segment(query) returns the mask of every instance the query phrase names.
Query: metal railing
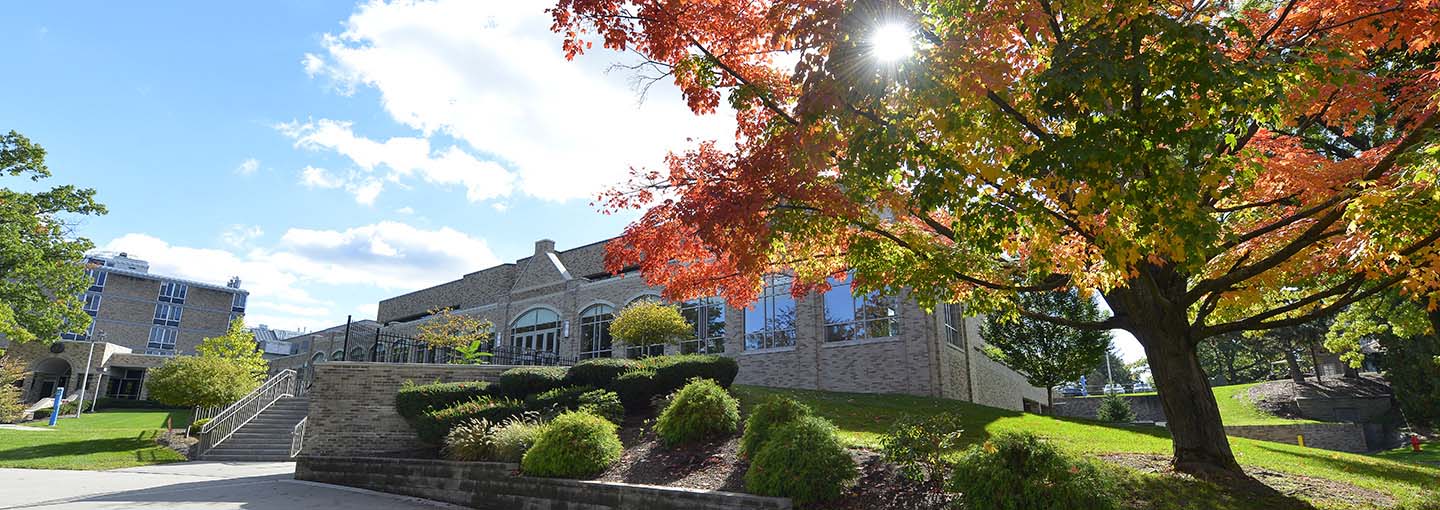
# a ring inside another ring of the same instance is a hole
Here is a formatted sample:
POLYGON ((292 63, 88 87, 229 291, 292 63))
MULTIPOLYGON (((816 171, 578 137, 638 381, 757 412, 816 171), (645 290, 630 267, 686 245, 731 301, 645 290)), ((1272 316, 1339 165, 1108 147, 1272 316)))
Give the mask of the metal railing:
MULTIPOLYGON (((463 357, 455 349, 444 347, 433 347, 415 338, 377 331, 366 359, 347 360, 389 363, 424 363, 437 364, 458 363, 463 357)), ((567 366, 575 364, 578 360, 574 357, 562 357, 556 352, 505 345, 486 345, 485 352, 488 354, 479 360, 485 364, 508 365, 524 365, 567 366)))
POLYGON ((308 416, 302 419, 292 430, 292 442, 290 452, 290 457, 295 457, 303 450, 303 442, 306 425, 308 421, 308 416))
POLYGON ((195 450, 201 455, 226 440, 240 428, 253 419, 279 399, 297 396, 298 379, 294 370, 287 369, 272 377, 259 387, 219 413, 203 426, 200 432, 200 440, 195 450))

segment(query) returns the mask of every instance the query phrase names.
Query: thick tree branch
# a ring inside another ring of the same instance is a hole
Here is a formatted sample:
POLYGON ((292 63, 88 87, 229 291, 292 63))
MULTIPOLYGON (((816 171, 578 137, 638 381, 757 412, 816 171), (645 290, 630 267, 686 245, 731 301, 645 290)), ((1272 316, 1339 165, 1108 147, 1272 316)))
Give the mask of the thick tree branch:
POLYGON ((1113 316, 1102 321, 1079 321, 1031 311, 1023 308, 1017 308, 1018 313, 1023 317, 1081 330, 1092 331, 1106 331, 1114 329, 1120 329, 1123 324, 1123 320, 1113 316))
POLYGON ((1284 196, 1268 200, 1232 206, 1221 206, 1215 207, 1215 212, 1220 213, 1229 213, 1247 209, 1265 207, 1292 200, 1299 196, 1301 192, 1297 192, 1284 196))
POLYGON ((1036 137, 1045 140, 1049 139, 1051 135, 1032 122, 1021 113, 1011 106, 1008 102, 993 91, 987 90, 986 97, 1002 111, 1014 119, 1036 137))

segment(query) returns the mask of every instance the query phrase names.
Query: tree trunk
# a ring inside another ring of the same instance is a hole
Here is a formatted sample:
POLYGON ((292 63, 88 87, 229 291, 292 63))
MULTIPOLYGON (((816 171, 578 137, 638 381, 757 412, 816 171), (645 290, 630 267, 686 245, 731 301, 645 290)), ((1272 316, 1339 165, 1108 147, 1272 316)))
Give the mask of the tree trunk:
POLYGON ((1172 270, 1152 266, 1143 271, 1124 288, 1115 289, 1104 296, 1124 324, 1125 329, 1135 335, 1145 349, 1161 404, 1172 436, 1174 468, 1178 471, 1203 476, 1245 476, 1230 449, 1216 401, 1200 362, 1197 349, 1198 339, 1192 338, 1188 310, 1182 305, 1187 279, 1172 270))
POLYGON ((1284 346, 1285 358, 1290 378, 1297 383, 1304 383, 1304 375, 1300 367, 1297 354, 1292 343, 1287 340, 1284 346))

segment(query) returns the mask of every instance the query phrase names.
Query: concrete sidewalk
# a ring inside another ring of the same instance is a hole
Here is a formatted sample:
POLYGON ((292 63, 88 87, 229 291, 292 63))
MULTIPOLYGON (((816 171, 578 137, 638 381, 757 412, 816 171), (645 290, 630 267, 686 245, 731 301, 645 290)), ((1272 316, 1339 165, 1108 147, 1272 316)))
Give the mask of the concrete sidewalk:
POLYGON ((293 480, 294 463, 246 463, 188 462, 108 471, 79 471, 0 469, 0 509, 41 509, 48 510, 145 508, 278 510, 316 508, 430 510, 437 508, 459 508, 446 504, 349 488, 293 480))

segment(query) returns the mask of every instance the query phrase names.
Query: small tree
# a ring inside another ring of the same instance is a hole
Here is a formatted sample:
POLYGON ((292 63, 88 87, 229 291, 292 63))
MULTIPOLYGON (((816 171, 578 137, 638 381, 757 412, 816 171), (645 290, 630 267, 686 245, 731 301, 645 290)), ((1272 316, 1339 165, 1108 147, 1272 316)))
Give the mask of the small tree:
POLYGON ((251 378, 258 382, 264 380, 268 372, 269 366, 262 353, 258 350, 253 333, 244 328, 243 317, 237 317, 231 322, 227 331, 224 335, 204 339, 196 348, 197 354, 201 357, 222 359, 232 361, 247 371, 251 378))
POLYGON ((146 384, 151 398, 169 405, 191 407, 205 407, 225 405, 235 402, 259 386, 260 382, 255 378, 251 369, 233 360, 216 357, 194 356, 179 356, 149 371, 146 384))
POLYGON ((1100 406, 1097 411, 1097 419, 1108 422, 1126 423, 1135 421, 1136 416, 1128 400, 1117 394, 1108 394, 1104 396, 1100 406))
POLYGON ((675 344, 692 334, 694 329, 684 318, 676 307, 653 301, 639 301, 628 306, 619 312, 611 324, 610 330, 615 343, 644 347, 648 353, 649 347, 654 345, 675 344))
MULTIPOLYGON (((1062 382, 1076 380, 1098 363, 1102 364, 1111 340, 1108 332, 1075 329, 1045 321, 1023 317, 1015 318, 991 314, 982 326, 981 335, 987 344, 985 352, 989 357, 1026 375, 1030 384, 1049 389, 1062 382)), ((1103 313, 1092 300, 1081 297, 1073 292, 1021 294, 1018 299, 1023 308, 1079 321, 1095 321, 1104 319, 1103 313)), ((1053 405, 1051 399, 1047 390, 1047 405, 1053 405)))
POLYGON ((20 419, 25 406, 21 399, 20 389, 15 384, 23 379, 24 371, 24 366, 19 360, 4 355, 3 351, 0 351, 0 423, 11 423, 20 419))
POLYGON ((450 307, 430 310, 432 317, 418 326, 417 339, 433 347, 446 347, 454 349, 458 357, 450 361, 454 364, 484 364, 494 355, 489 351, 493 336, 493 323, 487 320, 468 315, 454 313, 450 307))

